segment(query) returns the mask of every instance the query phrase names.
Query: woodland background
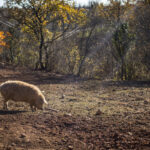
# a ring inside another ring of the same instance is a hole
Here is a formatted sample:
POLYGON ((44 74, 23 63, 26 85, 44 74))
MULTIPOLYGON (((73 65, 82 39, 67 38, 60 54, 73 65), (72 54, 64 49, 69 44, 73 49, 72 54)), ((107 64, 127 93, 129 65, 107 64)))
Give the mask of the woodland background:
POLYGON ((8 65, 16 67, 26 67, 35 70, 41 70, 64 74, 70 74, 82 77, 101 79, 128 80, 150 80, 150 0, 134 1, 129 0, 124 2, 111 0, 109 4, 105 5, 101 3, 90 2, 88 6, 77 6, 72 2, 68 0, 5 0, 5 6, 0 9, 0 63, 1 67, 8 65))

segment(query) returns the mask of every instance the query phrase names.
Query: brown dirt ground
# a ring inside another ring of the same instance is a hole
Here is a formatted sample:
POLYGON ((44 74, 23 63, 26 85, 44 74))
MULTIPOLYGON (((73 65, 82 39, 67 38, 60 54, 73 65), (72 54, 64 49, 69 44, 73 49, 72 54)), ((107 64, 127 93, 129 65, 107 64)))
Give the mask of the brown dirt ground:
POLYGON ((10 79, 14 80, 14 79, 26 81, 34 84, 40 87, 44 92, 49 104, 44 111, 31 112, 28 104, 10 102, 9 107, 9 111, 2 111, 2 98, 0 95, 0 150, 103 150, 107 149, 116 150, 128 150, 132 149, 141 150, 148 150, 150 147, 150 82, 139 81, 125 82, 104 81, 81 79, 76 77, 42 72, 35 72, 24 69, 0 69, 0 83, 10 79), (49 108, 57 109, 58 112, 53 111, 49 108))

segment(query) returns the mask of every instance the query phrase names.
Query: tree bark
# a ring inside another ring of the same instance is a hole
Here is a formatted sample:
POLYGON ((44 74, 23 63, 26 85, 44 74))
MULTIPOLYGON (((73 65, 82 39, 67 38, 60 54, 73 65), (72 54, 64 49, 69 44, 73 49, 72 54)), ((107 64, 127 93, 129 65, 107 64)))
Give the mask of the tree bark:
POLYGON ((39 70, 37 69, 44 70, 45 68, 43 62, 42 58, 43 60, 43 49, 44 43, 44 39, 43 34, 41 29, 41 33, 39 34, 41 34, 41 38, 39 48, 39 58, 36 64, 35 70, 39 70))

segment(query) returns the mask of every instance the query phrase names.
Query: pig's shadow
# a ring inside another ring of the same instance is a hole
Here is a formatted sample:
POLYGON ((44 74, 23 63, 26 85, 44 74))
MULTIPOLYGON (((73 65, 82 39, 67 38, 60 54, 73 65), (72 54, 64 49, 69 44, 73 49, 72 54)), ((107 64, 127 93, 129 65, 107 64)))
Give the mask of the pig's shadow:
POLYGON ((11 111, 7 110, 0 110, 0 115, 4 115, 13 114, 17 114, 26 112, 28 111, 24 111, 14 110, 9 110, 11 111))

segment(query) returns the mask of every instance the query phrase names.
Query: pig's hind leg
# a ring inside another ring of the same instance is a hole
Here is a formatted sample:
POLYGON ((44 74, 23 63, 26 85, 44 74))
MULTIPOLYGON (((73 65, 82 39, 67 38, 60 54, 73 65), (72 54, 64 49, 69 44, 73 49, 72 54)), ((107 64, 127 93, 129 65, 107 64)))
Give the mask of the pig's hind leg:
POLYGON ((30 107, 33 113, 34 112, 36 111, 36 107, 35 106, 30 104, 30 107))
POLYGON ((3 108, 4 110, 8 110, 8 100, 6 99, 5 98, 3 108))

